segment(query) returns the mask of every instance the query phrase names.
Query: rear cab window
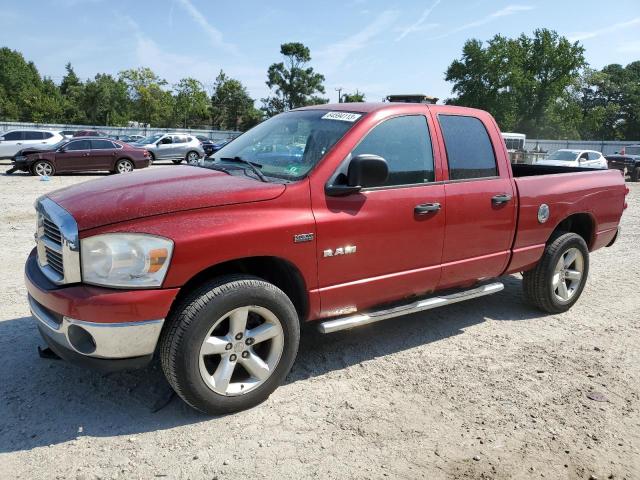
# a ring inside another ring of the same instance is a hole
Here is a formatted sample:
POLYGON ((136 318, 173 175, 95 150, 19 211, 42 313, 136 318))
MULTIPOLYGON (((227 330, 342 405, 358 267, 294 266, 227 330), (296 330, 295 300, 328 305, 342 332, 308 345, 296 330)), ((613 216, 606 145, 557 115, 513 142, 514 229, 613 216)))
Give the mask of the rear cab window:
POLYGON ((464 180, 481 178, 494 177, 498 175, 496 156, 488 132, 480 119, 468 116, 439 114, 438 119, 443 135, 447 156, 450 180, 464 180))

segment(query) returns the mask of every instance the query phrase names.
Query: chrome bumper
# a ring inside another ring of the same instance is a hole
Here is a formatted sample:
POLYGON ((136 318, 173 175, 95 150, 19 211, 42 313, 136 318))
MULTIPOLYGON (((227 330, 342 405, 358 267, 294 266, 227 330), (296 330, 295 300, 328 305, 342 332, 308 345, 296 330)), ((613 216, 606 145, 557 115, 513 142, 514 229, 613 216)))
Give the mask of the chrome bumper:
POLYGON ((98 323, 82 321, 65 316, 59 322, 29 295, 28 300, 32 314, 38 321, 41 333, 60 346, 84 356, 100 359, 121 359, 151 355, 155 350, 164 321, 164 319, 126 323, 98 323))

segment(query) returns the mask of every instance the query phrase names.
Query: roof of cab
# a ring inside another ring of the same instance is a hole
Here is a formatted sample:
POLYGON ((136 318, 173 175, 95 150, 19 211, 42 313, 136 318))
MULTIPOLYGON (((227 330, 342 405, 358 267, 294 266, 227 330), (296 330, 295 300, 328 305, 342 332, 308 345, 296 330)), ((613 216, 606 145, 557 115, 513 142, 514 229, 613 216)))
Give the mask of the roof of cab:
POLYGON ((362 113, 369 113, 387 109, 395 109, 399 107, 409 109, 423 110, 425 107, 438 112, 453 110, 457 112, 468 111, 469 113, 476 112, 484 112, 481 110, 465 107, 445 105, 439 105, 420 103, 390 102, 363 102, 361 103, 355 102, 353 103, 333 103, 308 106, 298 108, 292 111, 311 110, 321 110, 342 111, 362 113))

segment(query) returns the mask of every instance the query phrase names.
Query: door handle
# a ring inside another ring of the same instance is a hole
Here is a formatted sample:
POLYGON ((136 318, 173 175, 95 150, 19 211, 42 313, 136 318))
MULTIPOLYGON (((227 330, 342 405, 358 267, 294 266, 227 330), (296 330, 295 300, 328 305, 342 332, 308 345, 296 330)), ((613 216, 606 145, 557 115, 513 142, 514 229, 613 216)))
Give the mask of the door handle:
POLYGON ((440 203, 435 202, 433 203, 427 203, 416 205, 414 208, 414 213, 418 215, 424 215, 430 213, 440 211, 441 207, 440 203))
POLYGON ((504 194, 498 194, 492 197, 492 203, 495 205, 500 205, 508 202, 512 199, 512 195, 503 193, 504 194))

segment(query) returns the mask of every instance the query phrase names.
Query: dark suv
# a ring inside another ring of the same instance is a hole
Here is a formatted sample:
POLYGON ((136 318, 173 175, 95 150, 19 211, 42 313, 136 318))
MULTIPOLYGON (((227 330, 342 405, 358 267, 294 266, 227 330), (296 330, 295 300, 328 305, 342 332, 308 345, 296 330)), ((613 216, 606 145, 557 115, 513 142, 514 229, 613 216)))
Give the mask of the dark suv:
POLYGON ((610 169, 617 169, 629 175, 632 182, 636 182, 640 180, 640 144, 628 145, 622 148, 618 154, 606 156, 607 161, 610 169))

